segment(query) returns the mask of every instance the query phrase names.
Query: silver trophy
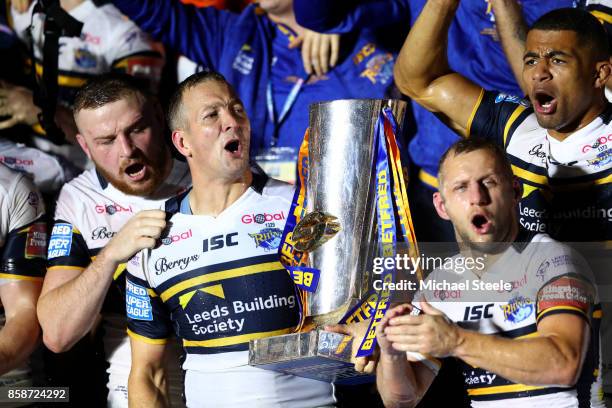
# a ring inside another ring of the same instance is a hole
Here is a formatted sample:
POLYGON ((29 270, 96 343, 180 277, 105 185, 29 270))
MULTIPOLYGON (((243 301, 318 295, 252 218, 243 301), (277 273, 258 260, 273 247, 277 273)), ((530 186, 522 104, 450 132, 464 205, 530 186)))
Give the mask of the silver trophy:
MULTIPOLYGON (((309 253, 309 266, 321 271, 317 291, 308 295, 307 312, 316 327, 336 323, 365 296, 370 287, 369 267, 374 256, 376 236, 375 189, 374 173, 376 154, 374 147, 375 129, 381 110, 385 107, 391 108, 398 125, 397 134, 401 133, 407 103, 397 100, 337 100, 312 104, 310 108, 309 167, 307 185, 307 215, 294 229, 294 238, 299 237, 304 249, 309 253)), ((372 380, 368 377, 354 371, 350 362, 352 338, 317 328, 311 331, 253 340, 250 344, 249 365, 329 382, 353 384, 372 380)))

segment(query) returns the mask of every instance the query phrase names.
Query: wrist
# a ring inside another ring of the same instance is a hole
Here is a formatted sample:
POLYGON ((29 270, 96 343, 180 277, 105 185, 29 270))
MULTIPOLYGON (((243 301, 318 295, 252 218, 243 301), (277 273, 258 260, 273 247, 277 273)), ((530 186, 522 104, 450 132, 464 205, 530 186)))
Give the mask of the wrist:
POLYGON ((463 350, 465 350, 465 345, 467 341, 467 335, 468 335, 467 331, 455 324, 453 328, 454 336, 454 342, 450 355, 454 357, 460 358, 463 354, 463 350))

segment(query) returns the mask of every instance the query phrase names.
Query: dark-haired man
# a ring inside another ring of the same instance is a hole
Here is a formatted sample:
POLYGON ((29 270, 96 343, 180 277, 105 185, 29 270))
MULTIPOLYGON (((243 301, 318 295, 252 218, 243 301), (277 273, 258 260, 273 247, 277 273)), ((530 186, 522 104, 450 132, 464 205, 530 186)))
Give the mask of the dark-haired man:
POLYGON ((144 249, 128 263, 126 302, 133 357, 129 385, 130 405, 147 407, 165 404, 163 384, 156 379, 163 378, 164 368, 160 363, 165 351, 163 344, 173 333, 182 340, 184 350, 185 392, 187 405, 193 407, 213 406, 226 407, 318 407, 334 405, 333 388, 330 384, 248 366, 248 344, 250 340, 293 332, 299 320, 299 303, 293 282, 279 261, 278 250, 294 191, 293 186, 251 171, 249 165, 250 123, 242 103, 226 80, 217 73, 203 72, 190 77, 180 85, 170 103, 169 116, 174 146, 186 157, 193 180, 193 189, 166 202, 170 226, 161 238, 169 244, 144 249))
POLYGON ((452 222, 461 251, 449 265, 433 271, 422 285, 414 306, 402 305, 390 310, 379 327, 377 334, 381 350, 377 382, 378 388, 387 406, 414 406, 426 391, 435 376, 435 371, 422 363, 422 357, 410 353, 420 353, 434 358, 457 357, 463 367, 464 382, 473 407, 602 407, 599 338, 599 320, 601 316, 596 289, 592 283, 588 266, 576 253, 545 235, 520 230, 516 208, 521 196, 521 188, 503 151, 493 143, 482 139, 465 139, 454 144, 441 159, 439 169, 440 191, 434 194, 434 204, 439 216, 452 222), (428 284, 455 287, 453 297, 441 298, 428 284), (425 314, 415 315, 409 312, 417 305, 425 314))
MULTIPOLYGON (((472 134, 487 138, 503 146, 511 162, 513 171, 523 185, 522 199, 518 206, 520 227, 533 232, 545 232, 562 241, 593 241, 606 242, 612 239, 612 107, 605 98, 605 86, 612 70, 606 32, 597 19, 582 9, 558 9, 544 15, 528 30, 523 59, 523 81, 529 100, 484 90, 449 69, 446 61, 445 40, 448 27, 458 4, 458 0, 430 0, 417 20, 405 43, 396 66, 395 77, 399 88, 425 107, 443 117, 455 130, 468 137, 472 134)), ((602 291, 603 319, 602 324, 603 362, 612 361, 610 342, 612 326, 607 319, 608 293, 602 291)), ((609 285, 609 274, 598 274, 598 284, 609 285)))
MULTIPOLYGON (((99 316, 102 311, 106 357, 109 363, 109 406, 127 406, 127 382, 130 365, 130 347, 125 331, 124 303, 123 299, 125 262, 143 247, 152 247, 165 224, 165 213, 159 209, 164 201, 188 187, 190 183, 190 177, 186 164, 173 160, 163 137, 164 120, 160 109, 146 91, 128 76, 108 75, 94 79, 78 92, 74 106, 75 121, 79 130, 77 140, 86 154, 95 164, 96 168, 86 171, 63 187, 59 197, 48 252, 48 267, 38 307, 38 313, 46 346, 54 352, 66 351, 95 327, 99 316)), ((170 378, 176 403, 180 403, 180 380, 170 378)), ((175 360, 175 374, 179 370, 175 360)))

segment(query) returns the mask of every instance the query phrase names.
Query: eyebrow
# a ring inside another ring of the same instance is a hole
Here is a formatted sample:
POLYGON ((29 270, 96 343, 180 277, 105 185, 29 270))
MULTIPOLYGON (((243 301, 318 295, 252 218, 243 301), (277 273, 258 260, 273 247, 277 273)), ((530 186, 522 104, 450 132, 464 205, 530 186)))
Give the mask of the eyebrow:
MULTIPOLYGON (((561 50, 554 50, 545 54, 545 57, 549 57, 548 58, 556 56, 562 56, 570 58, 573 56, 561 50)), ((531 51, 524 53, 523 59, 530 58, 536 58, 540 56, 538 53, 531 51)))

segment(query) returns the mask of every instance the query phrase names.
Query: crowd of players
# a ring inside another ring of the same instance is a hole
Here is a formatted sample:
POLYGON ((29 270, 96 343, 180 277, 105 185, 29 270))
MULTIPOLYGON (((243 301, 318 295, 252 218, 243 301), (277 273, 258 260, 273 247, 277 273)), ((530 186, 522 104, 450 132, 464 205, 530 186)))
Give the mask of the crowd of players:
MULTIPOLYGON (((60 7, 83 25, 79 36, 59 37, 56 121, 66 140, 48 140, 39 90, 45 66, 45 19, 53 2, 8 0, 0 24, 0 45, 5 56, 0 75, 0 181, 2 193, 0 295, 5 317, 0 336, 0 387, 69 386, 74 406, 176 405, 201 406, 317 406, 375 404, 440 406, 437 392, 426 393, 430 385, 454 399, 453 405, 500 403, 521 406, 601 406, 602 393, 612 393, 612 329, 604 295, 572 275, 575 271, 556 265, 529 297, 539 299, 542 288, 573 287, 589 302, 536 301, 534 315, 521 324, 520 336, 542 338, 512 342, 497 336, 474 337, 440 316, 442 310, 452 321, 461 322, 452 309, 420 304, 426 316, 408 316, 411 305, 393 308, 379 330, 378 392, 368 387, 346 388, 246 367, 245 348, 249 339, 292 331, 298 318, 291 282, 268 244, 254 238, 264 226, 244 219, 243 214, 273 214, 265 233, 282 232, 293 188, 274 180, 294 181, 299 145, 308 126, 308 106, 314 102, 356 98, 402 98, 413 102, 401 140, 416 234, 419 241, 526 241, 528 254, 547 232, 557 241, 612 241, 612 138, 610 106, 604 96, 610 73, 608 29, 612 22, 611 4, 603 1, 516 0, 265 0, 250 4, 244 1, 112 0, 59 0, 60 7), (404 351, 456 358, 464 375, 454 372, 450 358, 439 376, 421 363, 406 361, 404 351), (231 309, 227 298, 243 305, 256 298, 278 300, 270 310, 231 309), (479 377, 492 379, 488 385, 472 386, 479 377)), ((556 245, 527 275, 550 259, 574 257, 556 245)), ((519 328, 508 323, 494 333, 514 338, 519 328)), ((507 304, 525 293, 511 292, 507 304)), ((356 328, 336 328, 359 335, 356 328)))

